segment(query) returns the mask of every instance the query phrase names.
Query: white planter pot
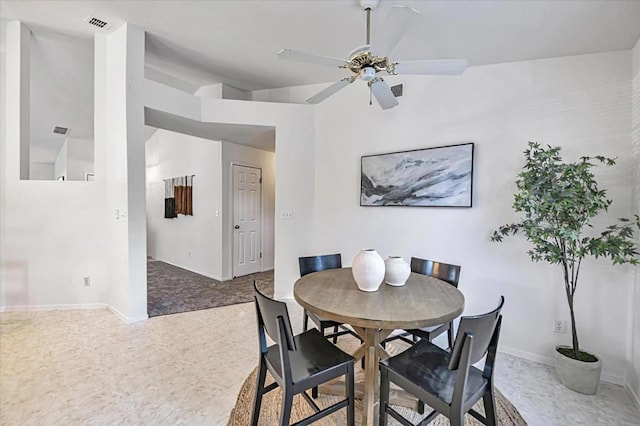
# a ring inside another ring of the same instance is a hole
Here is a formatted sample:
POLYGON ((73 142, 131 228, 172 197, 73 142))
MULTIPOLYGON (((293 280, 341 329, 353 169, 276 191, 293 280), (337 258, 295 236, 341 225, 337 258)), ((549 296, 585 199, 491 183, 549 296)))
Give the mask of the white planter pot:
POLYGON ((398 256, 389 256, 385 261, 385 276, 384 280, 388 285, 395 286, 403 286, 410 275, 411 271, 410 266, 402 257, 398 256))
POLYGON ((596 393, 600 378, 602 366, 600 359, 596 362, 584 362, 565 356, 556 350, 559 348, 569 348, 566 346, 557 346, 555 351, 556 357, 556 371, 560 382, 567 387, 577 392, 590 395, 596 393))
POLYGON ((384 278, 385 272, 385 264, 383 260, 379 255, 375 249, 363 249, 354 257, 352 264, 352 270, 353 276, 360 290, 368 292, 372 292, 377 291, 384 278))

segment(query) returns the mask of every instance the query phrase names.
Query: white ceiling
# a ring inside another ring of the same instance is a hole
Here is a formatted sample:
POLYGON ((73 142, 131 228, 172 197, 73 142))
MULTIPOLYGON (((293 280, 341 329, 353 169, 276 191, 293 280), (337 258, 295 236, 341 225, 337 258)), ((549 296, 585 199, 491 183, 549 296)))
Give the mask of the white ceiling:
MULTIPOLYGON (((162 67, 170 73, 182 73, 182 77, 196 86, 221 82, 246 90, 264 89, 334 81, 345 73, 318 66, 279 61, 275 54, 283 47, 331 56, 345 57, 352 49, 365 43, 365 16, 357 0, 147 1, 4 1, 0 1, 0 16, 4 19, 20 19, 29 24, 43 26, 87 37, 94 33, 94 29, 82 20, 90 15, 112 23, 115 28, 127 21, 148 31, 147 47, 152 65, 162 67)), ((372 39, 383 29, 381 25, 391 4, 408 5, 422 12, 394 53, 392 59, 468 58, 471 66, 632 48, 640 36, 640 1, 410 1, 384 0, 372 16, 372 39)))
MULTIPOLYGON (((147 66, 184 82, 184 87, 196 87, 222 82, 244 90, 255 90, 335 81, 346 75, 344 70, 278 60, 276 54, 283 47, 329 56, 346 57, 351 50, 365 43, 366 16, 356 0, 295 0, 135 1, 23 1, 1 0, 0 17, 4 21, 18 19, 37 30, 51 29, 90 40, 97 30, 83 21, 88 16, 94 16, 112 24, 111 31, 126 21, 147 30, 147 66)), ((414 1, 382 0, 382 4, 372 15, 372 40, 384 29, 382 24, 390 6, 396 4, 408 5, 422 12, 390 58, 395 61, 435 58, 468 58, 470 66, 628 49, 632 48, 640 36, 640 1, 414 1)))

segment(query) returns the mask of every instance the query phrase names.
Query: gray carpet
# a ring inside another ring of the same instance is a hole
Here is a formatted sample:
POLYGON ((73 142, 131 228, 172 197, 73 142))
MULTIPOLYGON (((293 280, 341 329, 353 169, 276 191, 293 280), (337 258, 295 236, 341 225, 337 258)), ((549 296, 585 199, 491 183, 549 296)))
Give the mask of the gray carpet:
POLYGON ((268 295, 273 296, 273 271, 257 273, 222 282, 201 275, 160 261, 149 260, 147 273, 148 311, 149 317, 199 310, 253 301, 253 281, 257 279, 258 287, 268 295))

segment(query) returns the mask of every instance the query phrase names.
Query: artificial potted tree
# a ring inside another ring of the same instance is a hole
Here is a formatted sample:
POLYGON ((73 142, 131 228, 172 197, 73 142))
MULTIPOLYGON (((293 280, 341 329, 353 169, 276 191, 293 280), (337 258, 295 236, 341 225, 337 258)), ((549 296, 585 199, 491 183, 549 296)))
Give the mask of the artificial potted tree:
POLYGON ((600 156, 584 157, 574 163, 565 163, 560 156, 560 147, 543 146, 530 141, 524 153, 526 162, 516 181, 517 191, 514 197, 513 209, 525 216, 518 222, 501 226, 491 237, 492 241, 502 241, 503 237, 521 232, 534 247, 527 252, 533 261, 544 261, 561 266, 571 321, 572 346, 556 346, 556 370, 560 381, 566 386, 581 393, 595 394, 600 378, 601 362, 595 355, 582 351, 579 345, 574 305, 580 269, 583 259, 588 256, 609 258, 616 264, 638 264, 638 248, 634 242, 634 232, 640 228, 640 217, 636 214, 633 219, 622 218, 599 233, 593 231, 591 220, 608 209, 612 202, 606 195, 606 191, 599 188, 591 169, 598 164, 613 166, 616 160, 600 156))

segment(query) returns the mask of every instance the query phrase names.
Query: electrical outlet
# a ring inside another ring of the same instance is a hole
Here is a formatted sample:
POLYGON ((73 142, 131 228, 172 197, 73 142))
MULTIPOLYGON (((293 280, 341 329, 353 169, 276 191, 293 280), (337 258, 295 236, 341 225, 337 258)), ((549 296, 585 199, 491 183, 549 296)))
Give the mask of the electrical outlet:
POLYGON ((566 322, 567 321, 563 320, 556 319, 554 322, 554 331, 555 333, 564 334, 566 333, 566 322))
POLYGON ((84 286, 90 286, 90 276, 85 276, 84 279, 84 286))

